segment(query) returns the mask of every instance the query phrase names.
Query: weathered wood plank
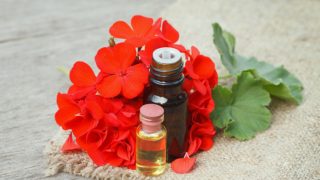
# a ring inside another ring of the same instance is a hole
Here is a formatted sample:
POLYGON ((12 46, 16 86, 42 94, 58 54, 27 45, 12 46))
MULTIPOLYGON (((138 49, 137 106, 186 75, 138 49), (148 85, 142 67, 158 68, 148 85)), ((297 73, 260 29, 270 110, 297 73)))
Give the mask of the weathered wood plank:
POLYGON ((134 14, 141 14, 157 17, 161 9, 169 5, 170 0, 142 1, 115 0, 103 1, 90 1, 80 0, 74 1, 36 0, 30 1, 0 0, 0 92, 2 99, 0 103, 0 179, 40 179, 44 177, 43 171, 46 164, 42 152, 45 145, 58 129, 54 120, 54 112, 56 111, 55 96, 58 91, 65 91, 69 83, 68 78, 55 69, 60 66, 70 67, 75 60, 87 60, 90 64, 94 64, 94 56, 99 47, 106 46, 108 27, 111 23, 120 18, 127 20, 134 14))

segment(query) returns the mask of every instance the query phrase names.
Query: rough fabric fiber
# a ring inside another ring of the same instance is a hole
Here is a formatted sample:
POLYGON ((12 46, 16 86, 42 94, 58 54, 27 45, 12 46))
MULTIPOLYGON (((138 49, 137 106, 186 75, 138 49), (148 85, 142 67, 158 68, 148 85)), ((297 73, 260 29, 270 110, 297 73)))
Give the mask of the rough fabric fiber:
MULTIPOLYGON (((196 45, 202 53, 214 58, 221 75, 226 72, 217 58, 218 56, 212 42, 212 32, 211 23, 218 22, 226 29, 232 32, 237 38, 237 51, 244 55, 251 55, 275 65, 283 65, 300 79, 304 86, 304 100, 300 106, 276 100, 270 106, 273 114, 271 127, 264 132, 259 134, 252 140, 241 142, 233 139, 222 137, 221 133, 217 136, 214 148, 208 152, 204 152, 197 155, 197 164, 192 173, 183 175, 174 174, 170 169, 163 175, 158 178, 163 179, 320 179, 320 91, 319 87, 320 71, 320 1, 310 0, 298 1, 275 0, 263 1, 250 0, 240 1, 236 0, 220 1, 204 1, 181 0, 171 6, 163 12, 163 16, 180 31, 180 42, 187 46, 196 45)), ((60 153, 59 148, 67 136, 60 132, 50 143, 47 147, 46 152, 48 154, 49 164, 47 173, 52 175, 61 171, 98 179, 108 178, 115 179, 142 179, 136 172, 125 169, 106 166, 102 167, 95 167, 84 153, 64 155, 60 153)))

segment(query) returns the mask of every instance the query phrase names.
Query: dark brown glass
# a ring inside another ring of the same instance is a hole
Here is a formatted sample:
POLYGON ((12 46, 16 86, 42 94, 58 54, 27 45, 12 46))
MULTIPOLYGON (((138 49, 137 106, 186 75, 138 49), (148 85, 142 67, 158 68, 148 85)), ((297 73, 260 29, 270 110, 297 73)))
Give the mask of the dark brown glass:
POLYGON ((182 73, 183 69, 183 63, 180 55, 179 61, 165 63, 161 62, 162 63, 157 62, 154 58, 150 68, 150 86, 146 92, 145 103, 152 103, 160 105, 164 108, 164 124, 167 130, 167 156, 169 162, 177 158, 183 157, 186 151, 185 139, 187 131, 187 96, 186 92, 182 89, 182 85, 184 78, 182 73))

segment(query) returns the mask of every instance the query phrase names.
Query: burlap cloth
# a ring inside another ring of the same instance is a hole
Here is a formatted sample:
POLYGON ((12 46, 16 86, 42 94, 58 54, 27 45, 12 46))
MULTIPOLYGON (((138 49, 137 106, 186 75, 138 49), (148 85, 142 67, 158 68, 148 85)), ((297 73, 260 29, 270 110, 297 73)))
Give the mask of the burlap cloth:
MULTIPOLYGON (((167 19, 179 30, 181 37, 180 42, 187 46, 196 45, 202 52, 214 58, 218 57, 212 42, 212 35, 211 22, 218 22, 225 28, 234 33, 237 38, 237 51, 245 55, 252 55, 276 65, 283 65, 300 79, 304 86, 304 102, 299 106, 277 100, 274 100, 270 107, 273 113, 271 129, 259 134, 252 140, 242 142, 224 137, 220 134, 216 137, 214 148, 209 151, 198 154, 196 168, 189 174, 181 175, 173 173, 169 168, 164 175, 157 178, 164 179, 320 179, 320 93, 319 83, 320 75, 320 1, 310 0, 298 1, 300 0, 288 1, 270 0, 266 1, 248 0, 244 1, 232 0, 215 2, 211 1, 180 0, 176 2, 169 8, 163 11, 163 17, 167 19)), ((59 172, 65 172, 97 179, 139 179, 144 178, 133 171, 122 168, 116 168, 108 166, 100 167, 94 166, 84 153, 72 154, 60 154, 60 147, 66 138, 66 133, 59 132, 48 145, 45 150, 48 161, 47 175, 53 175, 59 172)), ((226 73, 220 62, 215 60, 220 74, 226 73)))

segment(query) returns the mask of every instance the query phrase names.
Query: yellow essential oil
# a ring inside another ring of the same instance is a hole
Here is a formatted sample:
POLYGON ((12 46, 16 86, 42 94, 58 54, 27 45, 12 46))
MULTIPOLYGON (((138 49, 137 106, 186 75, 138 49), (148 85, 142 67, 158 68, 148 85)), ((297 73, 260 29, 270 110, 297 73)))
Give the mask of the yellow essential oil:
POLYGON ((163 120, 163 113, 164 111, 162 107, 154 104, 148 104, 141 107, 140 112, 140 118, 141 124, 136 131, 137 135, 136 144, 136 167, 137 171, 147 176, 156 176, 162 174, 166 169, 166 138, 167 132, 164 126, 160 125, 163 120))

